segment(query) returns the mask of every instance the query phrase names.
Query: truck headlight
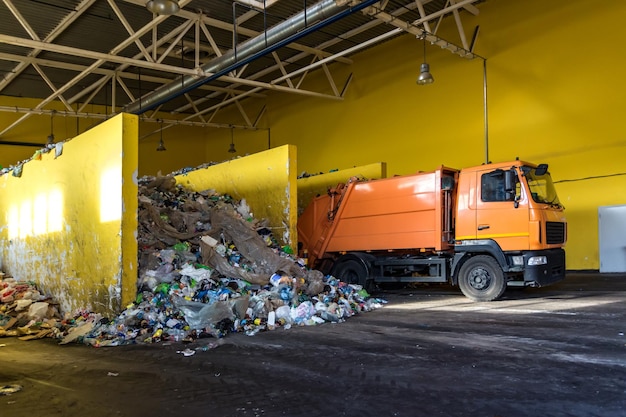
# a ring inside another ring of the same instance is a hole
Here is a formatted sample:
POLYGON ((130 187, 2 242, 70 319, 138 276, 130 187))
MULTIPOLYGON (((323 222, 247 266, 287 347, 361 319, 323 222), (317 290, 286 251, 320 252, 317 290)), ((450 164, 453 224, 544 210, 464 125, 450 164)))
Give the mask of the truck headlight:
POLYGON ((528 260, 528 265, 530 266, 543 265, 547 264, 547 257, 545 256, 533 256, 535 257, 530 257, 528 260))
POLYGON ((521 256, 512 256, 513 265, 515 265, 522 266, 524 262, 523 260, 523 256, 519 255, 521 256))

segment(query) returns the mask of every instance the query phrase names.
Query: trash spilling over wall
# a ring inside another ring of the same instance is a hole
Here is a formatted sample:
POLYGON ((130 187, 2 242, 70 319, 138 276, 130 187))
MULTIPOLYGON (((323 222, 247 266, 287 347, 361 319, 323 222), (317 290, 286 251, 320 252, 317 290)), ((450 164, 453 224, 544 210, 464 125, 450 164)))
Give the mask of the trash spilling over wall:
POLYGON ((139 264, 136 299, 117 317, 109 318, 87 311, 79 311, 62 315, 54 301, 42 294, 33 282, 21 282, 0 274, 0 336, 16 336, 26 340, 47 337, 59 339, 61 344, 82 343, 98 347, 166 341, 191 341, 207 337, 219 339, 233 332, 253 335, 260 331, 342 321, 356 314, 381 307, 385 301, 370 296, 362 287, 341 282, 335 278, 307 268, 306 259, 297 258, 289 246, 279 246, 272 235, 271 229, 263 220, 255 219, 245 200, 237 201, 213 191, 191 192, 176 184, 172 176, 159 177, 143 177, 139 182, 138 242, 139 264))

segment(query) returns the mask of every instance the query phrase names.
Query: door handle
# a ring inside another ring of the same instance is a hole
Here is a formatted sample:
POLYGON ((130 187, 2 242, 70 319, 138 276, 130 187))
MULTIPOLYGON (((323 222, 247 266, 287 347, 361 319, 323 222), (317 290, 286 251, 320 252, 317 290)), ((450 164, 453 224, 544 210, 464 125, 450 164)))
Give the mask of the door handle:
POLYGON ((479 231, 482 230, 488 229, 491 227, 488 225, 478 225, 478 229, 479 231))

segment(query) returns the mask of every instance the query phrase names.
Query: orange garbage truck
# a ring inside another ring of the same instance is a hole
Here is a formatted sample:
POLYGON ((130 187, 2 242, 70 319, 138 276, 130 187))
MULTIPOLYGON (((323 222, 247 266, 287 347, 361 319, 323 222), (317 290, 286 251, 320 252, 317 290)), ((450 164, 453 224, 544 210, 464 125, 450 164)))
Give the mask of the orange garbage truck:
POLYGON ((475 301, 491 301, 500 298, 508 286, 531 287, 547 286, 565 278, 565 250, 567 228, 564 209, 559 200, 546 164, 537 165, 516 160, 511 162, 492 163, 459 170, 442 166, 434 171, 367 181, 354 178, 315 198, 302 213, 298 220, 299 255, 307 258, 309 266, 346 282, 359 284, 371 290, 376 283, 448 283, 458 286, 464 295, 475 301))

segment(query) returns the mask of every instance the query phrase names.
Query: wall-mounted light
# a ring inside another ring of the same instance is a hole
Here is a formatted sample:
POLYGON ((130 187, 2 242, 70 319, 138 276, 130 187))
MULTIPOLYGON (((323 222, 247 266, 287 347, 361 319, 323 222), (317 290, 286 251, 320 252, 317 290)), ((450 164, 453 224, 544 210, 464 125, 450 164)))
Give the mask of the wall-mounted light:
POLYGON ((170 15, 174 14, 178 12, 180 8, 177 0, 151 0, 146 2, 146 8, 154 14, 161 15, 170 15))
POLYGON ((180 7, 178 4, 178 0, 151 0, 146 3, 146 8, 150 11, 155 14, 162 15, 166 15, 178 13, 180 7))
POLYGON ((160 135, 160 139, 158 147, 155 149, 158 151, 166 151, 163 140, 163 121, 161 118, 160 122, 161 124, 160 135))
POLYGON ((420 67, 420 73, 417 79, 416 83, 419 85, 424 85, 433 83, 434 79, 430 72, 429 64, 426 61, 426 40, 424 36, 423 41, 423 49, 424 61, 420 67))
POLYGON ((231 129, 231 142, 228 151, 230 153, 235 153, 236 151, 234 143, 234 129, 231 125, 230 131, 231 129))

